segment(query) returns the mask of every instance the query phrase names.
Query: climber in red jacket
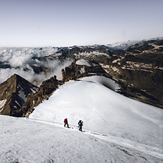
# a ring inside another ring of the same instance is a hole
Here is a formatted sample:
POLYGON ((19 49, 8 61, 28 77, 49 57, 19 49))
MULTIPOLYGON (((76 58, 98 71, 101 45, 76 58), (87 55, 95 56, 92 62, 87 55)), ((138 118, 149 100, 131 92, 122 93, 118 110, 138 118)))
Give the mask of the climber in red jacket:
POLYGON ((68 119, 66 117, 64 120, 64 127, 68 126, 66 127, 69 128, 68 119))

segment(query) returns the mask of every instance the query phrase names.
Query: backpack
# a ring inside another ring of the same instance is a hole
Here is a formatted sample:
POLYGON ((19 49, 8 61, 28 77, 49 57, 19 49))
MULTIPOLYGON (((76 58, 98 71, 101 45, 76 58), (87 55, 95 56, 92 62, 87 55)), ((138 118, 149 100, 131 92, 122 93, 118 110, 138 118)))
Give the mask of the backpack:
POLYGON ((83 126, 83 121, 81 120, 79 120, 78 124, 79 126, 83 126))
POLYGON ((67 123, 68 121, 66 117, 64 120, 64 123, 67 123))

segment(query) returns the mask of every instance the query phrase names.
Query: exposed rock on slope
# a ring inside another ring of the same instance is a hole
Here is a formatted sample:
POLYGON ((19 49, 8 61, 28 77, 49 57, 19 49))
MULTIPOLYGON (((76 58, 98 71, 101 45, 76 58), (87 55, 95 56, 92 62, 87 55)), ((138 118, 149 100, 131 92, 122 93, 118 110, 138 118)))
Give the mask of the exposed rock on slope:
POLYGON ((75 80, 81 77, 88 76, 96 74, 97 75, 102 75, 110 77, 100 65, 100 64, 96 62, 83 59, 78 59, 80 60, 77 60, 70 65, 71 66, 64 68, 66 69, 62 69, 63 82, 64 81, 75 80))

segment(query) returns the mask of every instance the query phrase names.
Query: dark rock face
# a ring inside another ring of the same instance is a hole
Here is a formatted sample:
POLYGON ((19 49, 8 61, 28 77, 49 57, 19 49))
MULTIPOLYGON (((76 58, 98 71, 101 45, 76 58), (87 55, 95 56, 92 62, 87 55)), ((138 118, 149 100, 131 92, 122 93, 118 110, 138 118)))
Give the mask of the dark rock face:
POLYGON ((37 87, 30 83, 28 81, 21 77, 15 74, 15 75, 12 76, 6 81, 0 85, 0 100, 6 100, 5 104, 4 105, 0 110, 0 114, 6 115, 17 116, 22 116, 22 108, 21 108, 26 101, 28 95, 36 91, 37 89, 37 87))
POLYGON ((27 99, 26 103, 24 103, 23 107, 22 111, 23 109, 23 116, 27 116, 28 118, 28 116, 34 109, 34 107, 38 106, 43 100, 48 99, 53 92, 57 89, 60 84, 62 84, 62 82, 57 80, 56 77, 57 76, 55 76, 43 82, 36 92, 33 93, 28 96, 27 99))
POLYGON ((75 80, 81 77, 93 75, 105 75, 107 74, 104 70, 99 64, 95 62, 87 61, 90 65, 89 66, 85 65, 80 65, 76 64, 76 60, 75 62, 73 62, 70 66, 65 68, 66 69, 62 69, 62 74, 64 83, 65 82, 71 80, 75 80))
POLYGON ((136 44, 130 47, 126 50, 125 55, 116 56, 113 58, 112 56, 112 62, 108 65, 103 65, 103 68, 115 79, 120 82, 124 89, 123 90, 123 94, 141 101, 154 105, 154 106, 163 107, 163 84, 162 86, 163 80, 163 52, 162 48, 163 46, 163 42, 160 40, 153 40, 151 41, 147 41, 139 43, 136 44))

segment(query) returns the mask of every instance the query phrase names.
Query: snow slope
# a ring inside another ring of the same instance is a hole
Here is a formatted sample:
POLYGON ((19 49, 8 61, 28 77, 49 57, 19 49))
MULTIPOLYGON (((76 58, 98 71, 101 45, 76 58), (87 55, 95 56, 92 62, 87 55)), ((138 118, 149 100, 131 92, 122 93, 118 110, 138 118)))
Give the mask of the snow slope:
POLYGON ((159 163, 163 162, 163 157, 161 156, 156 157, 146 153, 136 150, 119 145, 106 139, 102 138, 103 136, 92 134, 86 132, 81 133, 75 130, 62 128, 56 125, 42 124, 38 122, 33 122, 28 119, 16 118, 4 116, 0 116, 0 162, 3 163, 54 163, 99 163, 110 162, 115 163, 120 162, 130 163, 135 162, 142 163, 149 162, 147 163, 159 162, 159 163))
POLYGON ((79 119, 82 119, 84 122, 84 129, 93 132, 97 132, 104 135, 113 136, 115 140, 119 140, 131 144, 140 144, 143 146, 147 146, 153 151, 157 151, 163 155, 163 110, 128 98, 121 95, 111 90, 104 86, 100 83, 96 82, 84 81, 70 81, 65 84, 55 91, 48 101, 45 101, 37 107, 33 113, 30 116, 31 119, 37 119, 45 121, 53 122, 62 124, 65 117, 67 117, 71 126, 76 126, 79 119))
POLYGON ((107 87, 115 91, 121 90, 119 89, 121 88, 120 85, 113 80, 109 78, 102 76, 88 76, 90 77, 84 77, 79 79, 82 80, 90 82, 98 83, 102 84, 102 85, 107 87))
POLYGON ((92 66, 88 63, 89 62, 84 59, 79 59, 81 60, 77 60, 76 63, 78 65, 84 65, 89 67, 92 66))

